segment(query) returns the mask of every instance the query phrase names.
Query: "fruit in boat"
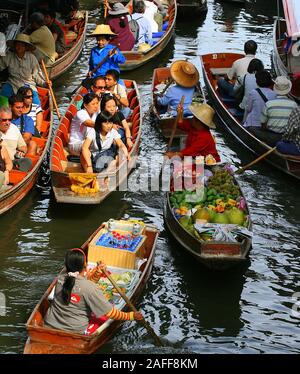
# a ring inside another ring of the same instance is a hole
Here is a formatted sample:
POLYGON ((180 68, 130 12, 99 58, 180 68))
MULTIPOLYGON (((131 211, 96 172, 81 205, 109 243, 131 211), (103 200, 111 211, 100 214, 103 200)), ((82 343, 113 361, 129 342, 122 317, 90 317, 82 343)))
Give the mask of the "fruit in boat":
POLYGON ((189 228, 187 227, 189 226, 191 222, 191 218, 190 217, 185 215, 186 216, 184 216, 179 219, 179 223, 185 228, 189 228))
POLYGON ((236 224, 242 226, 244 223, 245 219, 245 215, 243 211, 235 207, 234 207, 229 210, 228 210, 226 214, 229 220, 229 223, 236 224))
POLYGON ((203 220, 210 221, 211 219, 211 213, 212 211, 206 208, 200 208, 194 213, 193 218, 193 220, 195 223, 197 219, 201 219, 203 220))
POLYGON ((229 217, 228 219, 227 214, 221 213, 216 213, 213 218, 213 223, 227 224, 231 223, 229 221, 229 217))

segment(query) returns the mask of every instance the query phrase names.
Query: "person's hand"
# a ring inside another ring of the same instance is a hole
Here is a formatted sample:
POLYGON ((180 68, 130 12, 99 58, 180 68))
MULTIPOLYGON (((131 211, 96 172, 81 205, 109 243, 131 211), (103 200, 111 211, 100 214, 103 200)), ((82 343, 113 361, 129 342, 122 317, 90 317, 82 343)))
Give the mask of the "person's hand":
POLYGON ((177 112, 183 112, 183 105, 182 105, 179 103, 177 107, 177 112))
POLYGON ((129 138, 125 139, 127 140, 126 143, 128 148, 131 149, 133 147, 133 143, 131 139, 129 138))
POLYGON ((141 312, 139 311, 135 312, 134 313, 134 319, 137 320, 143 320, 144 318, 141 312))
POLYGON ((86 172, 89 173, 93 173, 93 169, 92 166, 88 166, 86 172))
POLYGON ((4 181, 4 185, 8 185, 9 183, 9 172, 10 171, 6 170, 4 172, 4 177, 5 177, 4 181))
POLYGON ((92 72, 90 70, 87 75, 89 77, 93 76, 92 75, 92 72))
POLYGON ((97 263, 97 270, 104 271, 102 270, 107 271, 107 267, 106 264, 100 261, 100 262, 97 263))

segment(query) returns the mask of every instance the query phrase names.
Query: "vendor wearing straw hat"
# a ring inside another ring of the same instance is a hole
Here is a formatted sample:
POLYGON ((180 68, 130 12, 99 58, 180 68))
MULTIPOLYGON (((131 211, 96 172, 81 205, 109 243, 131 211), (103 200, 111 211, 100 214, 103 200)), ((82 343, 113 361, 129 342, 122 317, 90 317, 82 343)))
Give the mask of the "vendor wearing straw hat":
POLYGON ((178 123, 178 127, 182 130, 188 133, 186 141, 185 148, 178 152, 167 152, 165 155, 170 158, 174 156, 178 156, 182 157, 187 156, 203 156, 205 157, 210 155, 214 158, 216 162, 220 162, 220 157, 216 149, 216 145, 213 137, 211 134, 210 129, 216 128, 213 122, 213 118, 215 113, 214 109, 207 104, 194 104, 189 106, 189 109, 193 115, 193 118, 191 124, 183 122, 182 123, 178 123))
POLYGON ((21 86, 28 85, 33 89, 33 102, 38 104, 39 102, 36 85, 42 86, 46 86, 46 83, 37 60, 35 56, 29 51, 33 51, 36 48, 31 44, 29 35, 19 33, 14 40, 7 41, 8 46, 13 50, 7 52, 5 56, 0 56, 0 72, 8 67, 8 74, 9 74, 7 82, 3 84, 0 95, 7 97, 9 97, 16 93, 21 86))
POLYGON ((173 62, 170 68, 170 73, 173 80, 176 84, 170 87, 162 97, 157 96, 157 104, 163 107, 168 107, 168 111, 170 111, 171 115, 175 117, 177 114, 177 107, 179 104, 181 97, 184 96, 183 111, 183 116, 191 116, 192 114, 189 109, 188 106, 192 103, 192 99, 195 91, 195 88, 199 81, 199 74, 197 68, 191 63, 187 61, 183 60, 178 60, 173 62))
POLYGON ((97 45, 91 51, 89 62, 89 71, 88 75, 91 77, 95 77, 100 75, 105 77, 107 70, 114 69, 120 72, 120 69, 118 65, 124 63, 126 60, 122 53, 118 49, 113 53, 115 46, 109 43, 110 39, 116 35, 116 34, 112 32, 109 25, 101 24, 102 25, 97 25, 95 30, 88 36, 92 37, 96 37, 97 45), (110 56, 96 71, 92 73, 92 72, 97 66, 108 55, 110 56))

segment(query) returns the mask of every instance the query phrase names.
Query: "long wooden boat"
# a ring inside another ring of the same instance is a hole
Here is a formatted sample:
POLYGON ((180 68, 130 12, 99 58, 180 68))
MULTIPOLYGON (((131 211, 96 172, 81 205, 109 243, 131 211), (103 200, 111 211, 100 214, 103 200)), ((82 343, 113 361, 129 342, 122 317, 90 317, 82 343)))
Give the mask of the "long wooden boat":
MULTIPOLYGON (((24 353, 29 354, 55 354, 59 353, 72 354, 86 354, 93 353, 113 336, 122 322, 109 319, 90 335, 86 335, 45 327, 43 321, 45 315, 49 306, 48 296, 50 295, 56 284, 58 278, 55 278, 42 297, 34 309, 26 324, 28 334, 28 338, 25 346, 24 353)), ((155 249, 159 232, 154 226, 146 225, 144 234, 146 237, 145 245, 141 259, 145 260, 139 268, 136 280, 133 285, 126 293, 131 302, 134 303, 138 300, 150 276, 154 260, 155 249)), ((89 244, 102 228, 102 224, 81 247, 89 259, 89 244)), ((128 309, 124 301, 120 301, 117 308, 123 311, 127 311, 128 309)))
POLYGON ((20 171, 14 169, 9 173, 9 177, 11 188, 4 193, 0 194, 0 215, 10 209, 24 198, 35 184, 38 177, 38 173, 44 158, 50 146, 53 118, 52 109, 52 103, 48 89, 38 87, 38 91, 43 111, 43 121, 40 138, 36 137, 31 138, 39 145, 40 153, 35 156, 25 156, 32 159, 32 168, 27 172, 20 171))
MULTIPOLYGON (((204 79, 210 100, 217 113, 220 120, 220 124, 230 133, 245 147, 253 153, 258 156, 267 152, 271 147, 257 138, 244 127, 241 122, 242 118, 242 114, 236 107, 235 100, 229 97, 222 97, 217 88, 217 78, 227 73, 233 62, 238 59, 245 56, 241 54, 231 53, 215 53, 200 56, 202 66, 204 79)), ((300 179, 300 157, 282 154, 275 150, 266 157, 264 158, 268 163, 287 174, 296 178, 296 179, 300 179)))
MULTIPOLYGON (((252 245, 252 225, 245 197, 242 192, 235 178, 233 176, 234 185, 239 187, 240 195, 243 199, 245 215, 247 214, 245 223, 247 230, 247 235, 242 231, 235 236, 236 241, 216 240, 212 238, 205 239, 205 233, 203 237, 195 232, 191 222, 186 226, 182 225, 181 217, 175 213, 179 210, 175 208, 173 202, 172 192, 167 192, 164 207, 164 221, 168 230, 179 244, 181 248, 194 257, 198 261, 206 267, 215 270, 226 270, 239 264, 245 263, 248 254, 252 245)), ((215 201, 210 199, 206 191, 203 200, 198 209, 207 209, 208 204, 215 201)), ((209 169, 214 171, 214 168, 222 168, 222 166, 214 166, 209 169)), ((218 226, 227 227, 225 223, 218 226)), ((189 213, 187 208, 183 214, 189 213)), ((185 206, 179 208, 180 212, 185 206)), ((221 198, 226 202, 226 197, 221 198)), ((210 210, 213 205, 209 205, 210 210)), ((227 213, 220 213, 222 215, 227 213)))
POLYGON ((68 141, 72 118, 77 113, 76 102, 87 92, 87 88, 81 87, 73 99, 58 127, 54 137, 51 150, 50 163, 52 185, 56 201, 62 203, 85 204, 98 204, 106 198, 110 193, 118 188, 125 181, 129 174, 135 166, 139 150, 142 125, 142 118, 140 114, 140 99, 138 89, 135 81, 128 80, 124 80, 127 90, 127 95, 132 112, 131 116, 127 120, 132 123, 131 130, 133 145, 130 151, 130 160, 127 165, 127 160, 123 160, 114 171, 109 171, 105 170, 97 175, 97 180, 100 186, 100 192, 82 195, 74 193, 70 188, 71 184, 69 173, 84 173, 80 163, 68 161, 68 141))
POLYGON ((85 40, 88 21, 88 11, 85 11, 85 18, 76 25, 78 30, 78 34, 75 40, 68 44, 66 51, 63 55, 54 62, 52 66, 48 68, 48 73, 51 80, 55 80, 56 79, 63 74, 75 63, 81 52, 83 48, 85 40))
POLYGON ((177 0, 178 14, 178 19, 184 19, 187 17, 191 16, 200 15, 205 12, 207 12, 207 0, 177 0))
MULTIPOLYGON (((166 85, 171 80, 170 69, 169 67, 164 67, 162 68, 158 68, 154 69, 153 73, 152 82, 152 109, 155 117, 155 121, 158 125, 162 133, 165 138, 170 138, 172 132, 174 121, 174 117, 167 117, 163 114, 161 110, 157 104, 155 97, 157 93, 156 87, 159 85, 166 85)), ((186 134, 178 128, 175 133, 175 138, 180 138, 186 134)), ((192 118, 184 118, 183 121, 186 122, 190 122, 192 118)))
POLYGON ((120 65, 121 71, 126 71, 133 70, 145 64, 155 57, 164 50, 174 34, 176 17, 177 17, 177 5, 176 0, 168 0, 168 13, 167 11, 168 23, 166 29, 161 37, 154 39, 156 42, 151 48, 147 50, 142 52, 134 51, 122 51, 122 52, 126 59, 125 63, 120 65))

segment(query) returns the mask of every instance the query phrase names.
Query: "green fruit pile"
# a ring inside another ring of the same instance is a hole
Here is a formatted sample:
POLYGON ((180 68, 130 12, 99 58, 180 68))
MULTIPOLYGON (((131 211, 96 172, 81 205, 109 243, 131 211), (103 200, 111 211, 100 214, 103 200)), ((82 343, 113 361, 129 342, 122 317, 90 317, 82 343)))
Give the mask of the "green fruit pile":
POLYGON ((232 175, 225 169, 217 169, 212 176, 208 179, 207 186, 210 189, 224 197, 233 199, 237 199, 240 195, 240 191, 238 186, 234 184, 234 181, 232 175))

